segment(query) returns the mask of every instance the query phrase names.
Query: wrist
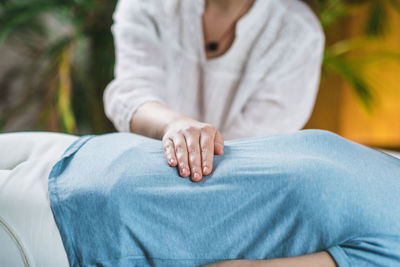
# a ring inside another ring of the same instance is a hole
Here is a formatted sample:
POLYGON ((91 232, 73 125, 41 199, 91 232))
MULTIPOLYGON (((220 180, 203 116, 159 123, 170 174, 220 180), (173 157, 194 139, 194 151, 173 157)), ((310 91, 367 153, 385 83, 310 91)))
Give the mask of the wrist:
POLYGON ((193 119, 189 117, 179 113, 178 113, 173 116, 170 117, 165 124, 161 130, 162 138, 168 132, 173 125, 182 121, 193 121, 193 119))

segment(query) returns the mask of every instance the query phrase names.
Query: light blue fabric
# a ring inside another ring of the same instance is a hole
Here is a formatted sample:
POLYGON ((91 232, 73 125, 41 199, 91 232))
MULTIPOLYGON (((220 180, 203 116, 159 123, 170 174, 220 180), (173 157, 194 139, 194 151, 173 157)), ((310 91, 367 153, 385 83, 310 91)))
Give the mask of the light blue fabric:
POLYGON ((49 187, 51 206, 72 266, 194 266, 230 259, 263 259, 292 256, 328 250, 340 266, 400 266, 400 160, 351 142, 329 132, 309 130, 292 134, 227 141, 224 156, 215 156, 215 171, 198 184, 179 177, 176 168, 168 167, 159 141, 127 133, 120 133, 82 138, 69 148, 50 174, 49 187))

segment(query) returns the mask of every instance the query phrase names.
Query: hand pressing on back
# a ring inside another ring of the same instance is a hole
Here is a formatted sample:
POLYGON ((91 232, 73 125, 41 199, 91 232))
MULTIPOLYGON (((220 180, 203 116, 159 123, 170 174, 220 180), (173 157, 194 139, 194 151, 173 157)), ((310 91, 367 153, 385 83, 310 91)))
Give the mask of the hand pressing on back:
POLYGON ((173 167, 177 167, 181 176, 186 177, 191 176, 191 180, 196 182, 201 181, 203 175, 209 175, 213 170, 213 160, 214 154, 220 155, 224 155, 224 141, 220 132, 213 126, 209 124, 200 122, 183 114, 174 111, 163 104, 156 101, 150 101, 141 105, 134 114, 130 122, 130 128, 131 132, 153 138, 162 140, 162 147, 169 165, 173 167))
POLYGON ((177 167, 179 171, 180 176, 187 177, 190 175, 192 181, 197 182, 202 180, 203 175, 209 175, 213 170, 213 161, 214 153, 217 155, 224 155, 224 141, 220 132, 213 126, 206 123, 202 123, 187 117, 183 116, 170 122, 165 128, 162 140, 162 145, 168 164, 172 167, 177 167))

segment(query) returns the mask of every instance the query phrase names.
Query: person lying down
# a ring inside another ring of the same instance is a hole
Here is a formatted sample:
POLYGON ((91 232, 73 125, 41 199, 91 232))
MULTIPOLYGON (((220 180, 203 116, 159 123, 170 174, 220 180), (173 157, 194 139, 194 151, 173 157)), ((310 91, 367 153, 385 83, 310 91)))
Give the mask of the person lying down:
POLYGON ((226 141, 224 156, 215 156, 213 173, 197 183, 179 177, 176 168, 168 167, 159 141, 133 134, 121 133, 77 138, 58 134, 0 134, 0 147, 8 153, 0 159, 0 225, 0 261, 2 266, 196 266, 238 259, 257 260, 292 257, 319 252, 326 252, 337 266, 400 266, 400 160, 385 154, 346 140, 326 131, 307 130, 291 134, 226 141))

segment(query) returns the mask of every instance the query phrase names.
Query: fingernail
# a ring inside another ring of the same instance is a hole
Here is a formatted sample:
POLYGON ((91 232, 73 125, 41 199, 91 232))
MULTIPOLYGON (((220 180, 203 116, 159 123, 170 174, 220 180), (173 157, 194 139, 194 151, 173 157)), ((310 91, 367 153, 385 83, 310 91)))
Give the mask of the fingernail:
POLYGON ((199 173, 195 172, 193 178, 195 179, 193 180, 197 180, 196 181, 200 179, 200 177, 199 173))
POLYGON ((187 174, 187 169, 186 168, 182 168, 181 171, 181 175, 184 176, 187 174))
POLYGON ((207 173, 208 171, 208 167, 204 167, 203 169, 203 173, 207 173))
POLYGON ((175 162, 173 158, 172 158, 169 160, 170 164, 174 164, 174 162, 175 162))

